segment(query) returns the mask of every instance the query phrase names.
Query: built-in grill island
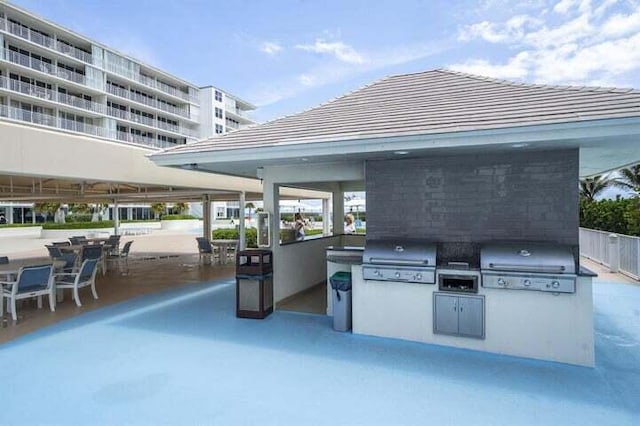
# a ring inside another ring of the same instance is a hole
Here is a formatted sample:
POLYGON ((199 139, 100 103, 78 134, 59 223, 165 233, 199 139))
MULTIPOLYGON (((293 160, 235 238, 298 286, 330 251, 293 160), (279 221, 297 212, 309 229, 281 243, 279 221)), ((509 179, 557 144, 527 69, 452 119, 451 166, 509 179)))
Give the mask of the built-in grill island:
POLYGON ((387 239, 383 240, 370 240, 366 242, 363 258, 362 274, 365 280, 391 281, 427 284, 435 284, 436 250, 436 244, 420 240, 402 239, 394 240, 387 239))
POLYGON ((481 264, 482 286, 486 288, 537 291, 556 293, 576 293, 576 271, 574 255, 571 247, 561 245, 520 242, 518 243, 486 244, 481 247, 481 264))

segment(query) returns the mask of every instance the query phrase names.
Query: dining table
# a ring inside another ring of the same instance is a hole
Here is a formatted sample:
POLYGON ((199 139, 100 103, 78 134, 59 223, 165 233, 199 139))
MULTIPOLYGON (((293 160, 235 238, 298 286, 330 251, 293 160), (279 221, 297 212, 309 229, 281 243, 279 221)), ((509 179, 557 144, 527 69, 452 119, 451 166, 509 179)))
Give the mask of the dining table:
POLYGON ((217 246, 219 255, 218 258, 218 264, 226 264, 230 261, 228 260, 229 248, 236 249, 240 241, 236 239, 214 239, 209 241, 214 249, 217 246))

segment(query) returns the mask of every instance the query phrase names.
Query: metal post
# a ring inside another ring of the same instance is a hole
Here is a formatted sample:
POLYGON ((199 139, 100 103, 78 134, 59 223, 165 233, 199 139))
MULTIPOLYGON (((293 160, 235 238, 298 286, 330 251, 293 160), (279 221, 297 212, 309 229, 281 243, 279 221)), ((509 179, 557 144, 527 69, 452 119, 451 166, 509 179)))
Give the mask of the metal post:
POLYGON ((619 271, 620 260, 619 239, 618 235, 613 233, 608 235, 609 243, 609 257, 610 263, 609 267, 611 272, 616 273, 619 271))
POLYGON ((114 235, 120 235, 119 228, 120 225, 119 214, 118 200, 114 198, 113 211, 114 231, 114 235))
POLYGON ((240 211, 239 226, 239 250, 243 250, 246 249, 245 221, 245 213, 244 215, 245 210, 246 198, 245 193, 243 190, 239 195, 239 202, 240 206, 239 213, 240 211))

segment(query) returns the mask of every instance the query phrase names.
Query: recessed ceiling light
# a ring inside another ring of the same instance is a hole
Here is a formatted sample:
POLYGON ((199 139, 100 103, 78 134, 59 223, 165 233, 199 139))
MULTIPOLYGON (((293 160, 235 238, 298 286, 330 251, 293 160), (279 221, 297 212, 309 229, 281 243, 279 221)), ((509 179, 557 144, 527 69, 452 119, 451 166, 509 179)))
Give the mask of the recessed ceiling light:
POLYGON ((394 151, 394 154, 399 155, 405 155, 409 154, 409 151, 394 151))
POLYGON ((521 148, 525 147, 529 145, 528 143, 515 143, 517 144, 512 144, 511 147, 514 148, 521 148))

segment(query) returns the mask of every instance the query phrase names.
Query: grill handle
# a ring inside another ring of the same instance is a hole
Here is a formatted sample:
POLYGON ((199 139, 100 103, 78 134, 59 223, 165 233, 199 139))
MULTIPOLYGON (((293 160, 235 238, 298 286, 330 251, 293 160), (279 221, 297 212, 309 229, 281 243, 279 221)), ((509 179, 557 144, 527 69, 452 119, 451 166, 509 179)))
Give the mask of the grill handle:
POLYGON ((396 259, 376 258, 371 257, 369 264, 370 263, 389 265, 428 265, 430 261, 426 260, 422 261, 418 260, 400 260, 396 259))
POLYGON ((549 265, 529 266, 523 265, 501 264, 490 263, 489 268, 503 271, 522 272, 537 272, 558 273, 562 273, 566 270, 565 266, 561 265, 549 265))

